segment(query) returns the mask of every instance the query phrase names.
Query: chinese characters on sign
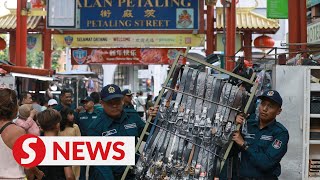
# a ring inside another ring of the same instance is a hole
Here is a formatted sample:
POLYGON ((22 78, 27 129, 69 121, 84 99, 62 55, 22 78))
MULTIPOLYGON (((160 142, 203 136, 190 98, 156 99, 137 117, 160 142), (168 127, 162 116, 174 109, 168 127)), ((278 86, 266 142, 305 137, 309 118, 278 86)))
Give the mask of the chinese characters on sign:
POLYGON ((77 5, 80 10, 80 29, 140 29, 142 30, 147 29, 198 29, 199 17, 199 0, 77 0, 77 5))
MULTIPOLYGON (((172 64, 175 59, 179 53, 184 53, 186 49, 178 48, 180 49, 162 48, 104 48, 96 49, 86 48, 81 49, 72 49, 72 61, 71 61, 73 65, 92 64, 96 63, 101 64, 172 64)), ((186 62, 185 58, 181 58, 180 60, 183 64, 186 62)))

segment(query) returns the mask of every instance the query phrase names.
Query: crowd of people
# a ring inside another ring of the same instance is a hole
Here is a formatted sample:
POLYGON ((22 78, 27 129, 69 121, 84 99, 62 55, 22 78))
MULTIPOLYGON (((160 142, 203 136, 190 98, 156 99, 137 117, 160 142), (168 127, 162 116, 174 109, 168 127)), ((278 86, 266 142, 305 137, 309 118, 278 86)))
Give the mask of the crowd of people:
POLYGON ((69 166, 65 167, 53 166, 41 166, 28 169, 23 168, 16 163, 12 156, 11 150, 15 140, 24 134, 32 134, 38 136, 111 136, 107 129, 103 129, 103 127, 116 128, 115 135, 120 136, 139 136, 145 124, 146 108, 153 106, 152 97, 150 94, 147 101, 142 96, 143 92, 137 92, 137 97, 128 89, 121 91, 118 86, 111 84, 103 88, 101 92, 93 92, 88 96, 80 101, 82 105, 77 107, 73 101, 73 92, 69 89, 63 89, 58 99, 51 98, 46 102, 39 104, 35 97, 29 92, 22 92, 18 98, 16 91, 6 88, 0 88, 0 98, 3 98, 0 104, 0 126, 1 130, 0 135, 1 144, 0 151, 1 160, 0 165, 0 179, 4 178, 21 179, 56 179, 76 179, 85 180, 89 174, 89 179, 119 179, 125 167, 109 168, 111 167, 92 167, 88 170, 87 166, 69 166), (137 127, 131 126, 131 128, 119 128, 119 123, 125 125, 134 123, 137 127), (109 126, 100 126, 105 123, 109 126), (1 158, 6 156, 6 160, 1 158))
MULTIPOLYGON (((155 116, 158 111, 158 106, 154 106, 151 94, 146 100, 142 97, 142 93, 138 92, 136 98, 133 97, 133 93, 128 89, 122 91, 117 85, 110 84, 102 88, 101 92, 93 92, 81 101, 83 106, 76 107, 73 101, 73 91, 66 89, 62 90, 59 99, 51 99, 43 106, 35 104, 30 93, 22 93, 19 99, 15 91, 7 88, 0 88, 0 175, 0 179, 43 179, 47 180, 66 179, 70 180, 77 179, 83 180, 87 178, 87 174, 91 180, 120 180, 125 168, 124 166, 89 166, 91 167, 83 166, 79 167, 75 166, 41 166, 30 168, 22 168, 14 159, 11 150, 16 140, 21 136, 25 134, 33 134, 39 136, 135 136, 137 140, 145 126, 145 116, 155 116)), ((233 139, 238 146, 241 152, 240 175, 239 179, 259 180, 264 177, 275 179, 280 175, 281 171, 279 163, 287 150, 287 145, 289 138, 288 132, 280 123, 275 120, 276 116, 281 112, 282 99, 278 92, 274 91, 270 91, 259 97, 262 101, 259 107, 259 122, 249 122, 249 134, 256 134, 253 139, 243 135, 239 132, 234 133, 233 139)), ((245 118, 243 116, 237 115, 236 123, 243 123, 245 118)), ((129 172, 126 179, 135 179, 134 175, 129 172)), ((224 175, 219 178, 224 180, 224 175)))

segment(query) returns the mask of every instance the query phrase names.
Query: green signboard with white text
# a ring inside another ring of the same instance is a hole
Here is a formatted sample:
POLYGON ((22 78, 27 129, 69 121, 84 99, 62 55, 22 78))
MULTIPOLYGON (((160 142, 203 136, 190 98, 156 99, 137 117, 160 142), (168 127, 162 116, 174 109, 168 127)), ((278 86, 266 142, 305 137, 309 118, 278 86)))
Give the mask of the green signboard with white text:
POLYGON ((288 0, 267 0, 267 18, 276 19, 287 19, 288 17, 288 0))
POLYGON ((320 4, 320 0, 307 0, 307 8, 309 8, 318 4, 320 4))

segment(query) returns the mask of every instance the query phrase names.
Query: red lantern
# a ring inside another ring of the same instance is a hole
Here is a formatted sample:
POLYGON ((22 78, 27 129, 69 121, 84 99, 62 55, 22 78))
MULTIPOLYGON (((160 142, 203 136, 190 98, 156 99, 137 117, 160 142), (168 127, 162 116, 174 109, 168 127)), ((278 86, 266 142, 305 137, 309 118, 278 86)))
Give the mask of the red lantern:
POLYGON ((2 38, 0 36, 0 50, 4 50, 6 47, 6 41, 2 38))
POLYGON ((32 8, 43 8, 42 0, 31 0, 32 8))
POLYGON ((274 46, 275 42, 271 37, 264 35, 257 37, 254 41, 254 46, 257 48, 264 50, 272 48, 274 46))

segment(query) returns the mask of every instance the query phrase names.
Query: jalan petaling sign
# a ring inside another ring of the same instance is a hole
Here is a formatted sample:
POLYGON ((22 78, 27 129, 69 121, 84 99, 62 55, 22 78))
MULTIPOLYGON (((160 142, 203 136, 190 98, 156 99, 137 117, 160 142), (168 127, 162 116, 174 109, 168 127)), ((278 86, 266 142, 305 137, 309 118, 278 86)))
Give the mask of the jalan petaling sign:
POLYGON ((177 30, 181 29, 183 30, 198 29, 199 23, 199 0, 77 0, 77 4, 80 11, 80 29, 133 29, 150 30, 154 29, 177 30))
POLYGON ((310 43, 316 43, 320 42, 320 22, 315 23, 310 25, 308 25, 307 30, 307 42, 310 43))

